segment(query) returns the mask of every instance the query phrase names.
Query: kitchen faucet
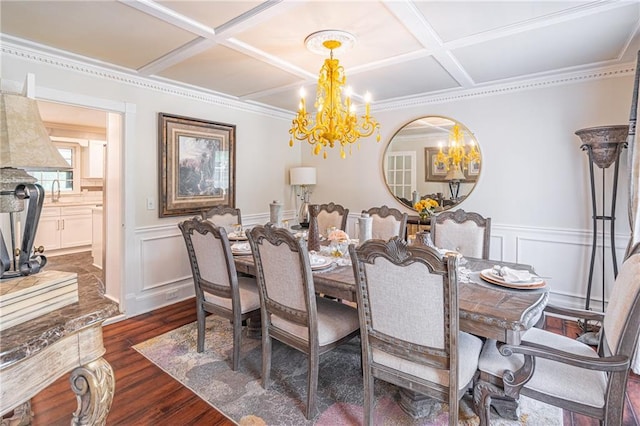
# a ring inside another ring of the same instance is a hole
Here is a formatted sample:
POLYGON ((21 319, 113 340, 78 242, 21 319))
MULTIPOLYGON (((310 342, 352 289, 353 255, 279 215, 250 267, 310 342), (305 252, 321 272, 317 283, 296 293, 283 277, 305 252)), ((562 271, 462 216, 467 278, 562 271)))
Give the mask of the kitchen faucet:
POLYGON ((60 184, 59 179, 55 179, 52 181, 51 192, 51 201, 54 202, 58 202, 60 197, 60 184), (56 182, 57 184, 57 194, 54 189, 56 182))

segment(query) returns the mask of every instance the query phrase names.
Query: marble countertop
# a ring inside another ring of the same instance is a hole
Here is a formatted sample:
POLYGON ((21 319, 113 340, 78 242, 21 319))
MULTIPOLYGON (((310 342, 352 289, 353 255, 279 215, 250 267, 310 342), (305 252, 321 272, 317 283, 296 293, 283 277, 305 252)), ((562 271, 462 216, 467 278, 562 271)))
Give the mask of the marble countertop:
POLYGON ((100 278, 92 273, 84 273, 78 270, 78 285, 79 301, 49 313, 4 330, 0 334, 0 368, 3 369, 23 359, 34 355, 59 340, 89 325, 102 321, 119 313, 119 309, 117 304, 104 296, 104 285, 100 278))

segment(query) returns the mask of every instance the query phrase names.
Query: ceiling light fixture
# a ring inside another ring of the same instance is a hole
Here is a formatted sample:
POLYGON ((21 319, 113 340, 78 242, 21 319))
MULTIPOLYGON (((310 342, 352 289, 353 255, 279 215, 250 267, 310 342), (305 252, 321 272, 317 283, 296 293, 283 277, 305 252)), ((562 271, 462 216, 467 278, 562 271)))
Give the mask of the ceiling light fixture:
MULTIPOLYGON (((352 102, 352 96, 351 89, 347 87, 344 94, 345 98, 343 103, 343 89, 346 83, 346 76, 343 67, 339 65, 339 60, 333 58, 334 51, 344 50, 354 44, 355 38, 352 34, 341 31, 330 30, 313 33, 305 39, 305 46, 314 53, 326 53, 327 48, 330 53, 330 58, 326 59, 320 71, 318 81, 316 99, 314 106, 316 108, 315 121, 310 117, 306 109, 304 87, 300 93, 301 99, 298 112, 292 122, 290 145, 294 144, 293 139, 306 140, 313 146, 314 156, 319 154, 328 146, 332 149, 336 143, 340 144, 340 158, 346 158, 345 146, 349 146, 349 154, 351 154, 351 144, 356 142, 362 137, 367 137, 377 130, 377 141, 380 141, 379 124, 370 114, 370 96, 368 92, 365 96, 365 114, 358 119, 355 106, 352 102)), ((327 152, 323 151, 323 158, 327 159, 327 152)))
POLYGON ((480 154, 474 139, 471 138, 468 145, 465 144, 464 136, 464 132, 459 123, 455 123, 449 134, 449 142, 447 148, 447 153, 443 152, 443 146, 439 143, 439 151, 436 157, 437 164, 444 164, 448 172, 455 171, 461 173, 461 169, 466 170, 471 162, 480 162, 480 154))

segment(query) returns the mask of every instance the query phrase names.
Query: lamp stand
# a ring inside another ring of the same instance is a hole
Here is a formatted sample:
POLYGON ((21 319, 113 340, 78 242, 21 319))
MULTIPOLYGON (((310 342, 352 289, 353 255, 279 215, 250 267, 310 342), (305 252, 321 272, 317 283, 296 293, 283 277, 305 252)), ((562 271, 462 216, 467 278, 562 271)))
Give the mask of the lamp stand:
POLYGON ((310 219, 309 204, 309 200, 311 191, 307 186, 303 185, 301 188, 301 195, 302 202, 298 214, 298 219, 299 223, 302 228, 308 228, 310 219))
POLYGON ((449 187, 451 195, 451 199, 454 201, 458 199, 459 194, 460 182, 459 180, 451 180, 453 181, 449 181, 449 187))
POLYGON ((2 210, 10 214, 11 226, 11 246, 12 252, 10 256, 0 229, 0 280, 35 274, 46 264, 46 257, 40 254, 31 254, 44 199, 44 189, 38 184, 28 183, 26 184, 18 184, 13 191, 0 190, 3 200, 3 208, 11 205, 16 206, 18 210, 2 210), (29 200, 24 228, 19 253, 15 253, 16 242, 14 223, 14 213, 23 210, 25 198, 29 200), (10 199, 15 197, 15 202, 10 199), (18 259, 16 265, 16 255, 18 259))

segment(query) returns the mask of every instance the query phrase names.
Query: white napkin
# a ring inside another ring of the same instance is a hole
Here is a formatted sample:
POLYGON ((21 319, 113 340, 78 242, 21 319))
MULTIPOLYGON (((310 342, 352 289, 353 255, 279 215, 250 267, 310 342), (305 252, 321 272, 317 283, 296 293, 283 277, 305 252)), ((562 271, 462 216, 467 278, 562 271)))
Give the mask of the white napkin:
POLYGON ((327 261, 327 259, 323 257, 315 255, 311 255, 309 256, 310 260, 310 265, 314 266, 319 265, 325 264, 327 261))
POLYGON ((235 251, 251 251, 249 243, 245 242, 243 243, 235 243, 231 245, 231 249, 235 251))
POLYGON ((510 283, 526 282, 532 280, 533 278, 537 278, 537 276, 525 270, 518 270, 510 268, 505 266, 501 267, 497 265, 493 267, 493 273, 502 278, 505 282, 510 283))

